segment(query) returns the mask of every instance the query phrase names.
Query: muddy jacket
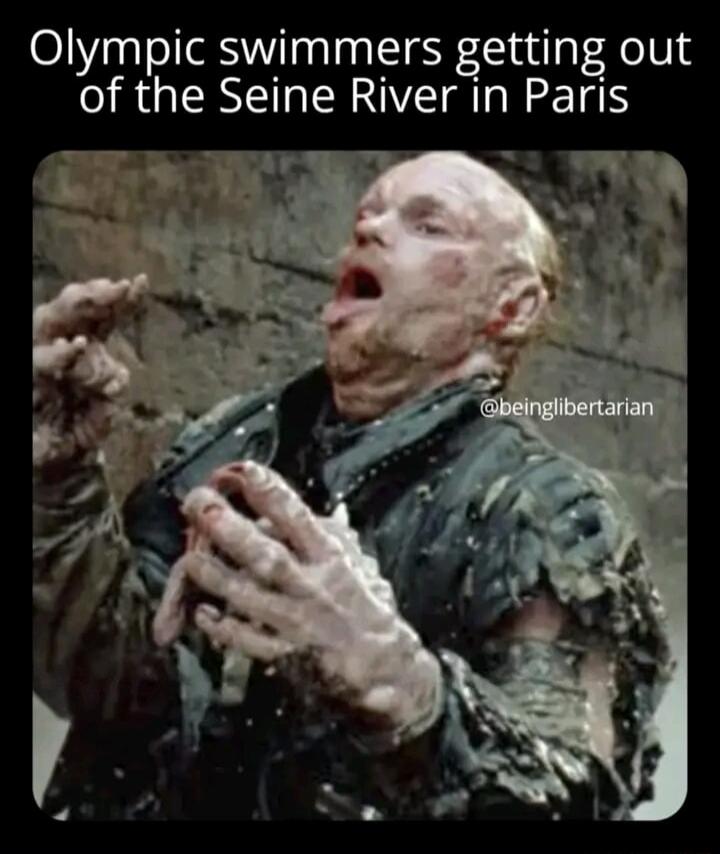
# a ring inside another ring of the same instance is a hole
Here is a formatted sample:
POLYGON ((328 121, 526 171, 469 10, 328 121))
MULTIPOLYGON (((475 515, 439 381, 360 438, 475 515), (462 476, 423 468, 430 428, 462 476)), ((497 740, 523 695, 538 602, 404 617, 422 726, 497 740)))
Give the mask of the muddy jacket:
POLYGON ((227 401, 183 432, 153 477, 139 487, 119 512, 112 503, 99 461, 90 461, 59 482, 34 484, 34 539, 35 691, 72 725, 46 796, 44 808, 78 819, 257 818, 627 818, 635 804, 652 796, 652 777, 660 752, 651 722, 670 670, 662 610, 628 514, 607 479, 551 447, 532 426, 516 419, 482 417, 479 402, 496 391, 483 379, 453 384, 404 406, 378 422, 353 426, 334 419, 326 375, 318 367, 281 388, 227 401), (191 630, 169 650, 157 651, 150 639, 151 620, 170 567, 184 549, 183 497, 219 466, 244 457, 270 465, 288 479, 316 512, 325 515, 343 500, 364 547, 393 586, 399 609, 441 662, 445 689, 442 712, 434 727, 416 742, 394 749, 358 741, 341 715, 291 691, 274 669, 235 654, 216 652, 191 630), (585 652, 602 647, 614 664, 614 758, 603 760, 590 747, 587 701, 577 673, 585 652), (553 643, 493 638, 493 626, 541 591, 555 595, 574 615, 574 627, 553 643))

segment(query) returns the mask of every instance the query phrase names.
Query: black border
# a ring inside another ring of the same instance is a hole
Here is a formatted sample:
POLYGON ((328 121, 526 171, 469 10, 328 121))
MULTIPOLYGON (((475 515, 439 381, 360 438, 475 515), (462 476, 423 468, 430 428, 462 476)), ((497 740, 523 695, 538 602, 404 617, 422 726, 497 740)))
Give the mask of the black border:
MULTIPOLYGON (((716 181, 717 167, 713 162, 714 110, 710 77, 700 77, 701 47, 706 47, 702 29, 679 14, 661 25, 654 11, 652 25, 639 26, 609 21, 597 8, 589 10, 597 18, 581 28, 542 21, 519 23, 511 13, 500 26, 479 15, 465 29, 450 33, 425 20, 422 26, 388 26, 380 35, 437 35, 452 39, 459 35, 537 31, 548 25, 553 33, 611 36, 616 33, 645 36, 685 33, 692 38, 692 67, 633 75, 631 108, 626 115, 527 116, 516 112, 503 117, 469 116, 457 112, 446 116, 354 117, 341 110, 326 117, 198 116, 86 116, 77 107, 77 80, 67 73, 36 67, 29 56, 30 35, 45 26, 63 30, 72 24, 40 19, 12 37, 20 55, 17 76, 24 83, 14 131, 22 130, 19 167, 10 166, 12 227, 19 229, 18 239, 10 243, 21 270, 6 286, 13 301, 22 290, 29 238, 26 215, 32 216, 32 199, 28 189, 38 163, 52 152, 63 150, 176 150, 339 149, 406 150, 438 148, 472 150, 663 150, 676 158, 687 174, 690 205, 689 270, 700 272, 698 290, 709 293, 717 288, 712 264, 705 270, 703 252, 718 241, 715 232, 703 233, 709 223, 716 224, 717 214, 705 217, 705 196, 716 181)), ((367 822, 352 828, 334 824, 312 824, 290 839, 305 844, 344 844, 350 834, 360 845, 393 844, 407 848, 470 845, 489 851, 567 850, 572 852, 613 851, 685 852, 710 850, 710 825, 717 778, 708 763, 716 745, 712 655, 705 657, 702 650, 715 648, 712 609, 706 620, 702 607, 712 608, 713 550, 705 552, 706 573, 689 597, 688 641, 695 640, 689 704, 689 795, 680 810, 668 820, 592 824, 571 822, 485 825, 427 823, 382 825, 367 822)), ((7 814, 29 821, 33 842, 77 849, 92 845, 108 850, 134 843, 183 849, 182 842, 206 845, 284 844, 283 823, 223 828, 216 834, 208 827, 185 823, 174 825, 76 825, 54 821, 43 814, 29 795, 27 753, 18 749, 19 768, 7 798, 19 801, 7 814)), ((276 34, 281 25, 297 34, 332 35, 336 32, 309 22, 293 25, 278 11, 273 24, 249 24, 240 14, 228 15, 227 25, 166 23, 149 29, 146 23, 99 25, 75 22, 76 34, 123 35, 163 34, 175 26, 210 39, 220 34, 276 34)), ((19 717, 16 727, 7 723, 7 734, 27 732, 26 711, 9 685, 22 683, 23 676, 8 682, 8 708, 19 717)), ((374 35, 371 14, 366 23, 360 19, 338 28, 344 35, 374 35)), ((23 444, 22 426, 9 414, 5 424, 18 432, 18 442, 9 437, 6 447, 23 444)), ((12 334, 5 334, 6 366, 15 365, 12 334)), ((13 650, 18 641, 5 645, 8 664, 25 658, 13 650)), ((15 579, 14 562, 8 555, 6 573, 15 579)), ((214 88, 208 72, 201 85, 214 88)), ((18 371, 7 371, 8 387, 18 371)), ((343 79, 337 74, 332 80, 339 89, 343 79)), ((565 82, 545 70, 543 76, 565 82)), ((712 341, 712 327, 702 338, 712 341)))

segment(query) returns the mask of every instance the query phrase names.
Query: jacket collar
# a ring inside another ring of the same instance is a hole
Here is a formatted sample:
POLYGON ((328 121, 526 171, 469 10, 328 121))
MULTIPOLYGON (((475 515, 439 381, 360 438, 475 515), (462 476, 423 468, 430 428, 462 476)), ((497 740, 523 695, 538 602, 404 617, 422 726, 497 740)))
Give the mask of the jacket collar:
POLYGON ((315 441, 323 460, 323 477, 330 493, 332 506, 344 500, 378 471, 419 451, 426 452, 429 448, 456 431, 461 424, 481 417, 480 404, 482 400, 499 392, 503 385, 497 378, 481 375, 446 385, 407 402, 376 421, 364 423, 345 422, 333 417, 332 395, 329 379, 323 365, 318 365, 283 387, 278 399, 278 425, 281 442, 295 439, 315 441))

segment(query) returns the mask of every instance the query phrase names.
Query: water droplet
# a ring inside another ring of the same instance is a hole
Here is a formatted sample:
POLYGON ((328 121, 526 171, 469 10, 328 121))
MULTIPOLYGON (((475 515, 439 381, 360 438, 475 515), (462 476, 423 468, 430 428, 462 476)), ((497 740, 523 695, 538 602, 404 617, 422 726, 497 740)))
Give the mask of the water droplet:
POLYGON ((315 479, 311 477, 307 479, 306 483, 307 487, 311 488, 315 483, 315 479))
POLYGON ((246 722, 247 727, 252 727, 253 723, 253 719, 252 718, 248 718, 247 717, 246 722))
POLYGON ((113 776, 118 779, 123 779, 125 775, 124 770, 118 767, 113 768, 113 776))
POLYGON ((266 406, 266 410, 270 412, 274 411, 275 409, 275 404, 273 403, 268 403, 266 406))
POLYGON ((244 434, 246 432, 246 428, 244 426, 240 426, 234 431, 234 435, 236 436, 240 436, 244 434))
POLYGON ((380 817, 380 813, 374 808, 370 806, 362 806, 361 812, 362 820, 375 820, 380 817))

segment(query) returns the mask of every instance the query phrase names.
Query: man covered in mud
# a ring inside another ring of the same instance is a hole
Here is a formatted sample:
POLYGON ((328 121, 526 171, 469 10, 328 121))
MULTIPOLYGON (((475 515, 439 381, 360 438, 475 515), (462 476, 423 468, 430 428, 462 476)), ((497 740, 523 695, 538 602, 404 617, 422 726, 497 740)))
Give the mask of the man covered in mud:
POLYGON ((525 343, 540 329, 561 280, 554 238, 529 203, 498 174, 464 155, 442 153, 409 159, 378 178, 359 204, 354 230, 340 264, 335 295, 322 314, 328 340, 325 362, 281 387, 225 401, 179 436, 155 474, 119 509, 107 489, 100 446, 129 375, 104 346, 119 318, 142 299, 145 278, 69 285, 34 316, 34 539, 35 691, 72 725, 44 802, 50 813, 67 808, 70 819, 497 818, 629 818, 635 805, 652 796, 652 777, 659 753, 651 723, 670 670, 662 610, 632 523, 608 480, 550 446, 532 426, 512 418, 482 417, 481 402, 505 391, 525 343))

